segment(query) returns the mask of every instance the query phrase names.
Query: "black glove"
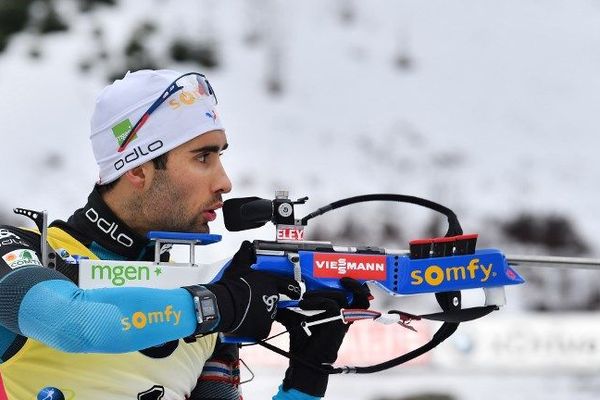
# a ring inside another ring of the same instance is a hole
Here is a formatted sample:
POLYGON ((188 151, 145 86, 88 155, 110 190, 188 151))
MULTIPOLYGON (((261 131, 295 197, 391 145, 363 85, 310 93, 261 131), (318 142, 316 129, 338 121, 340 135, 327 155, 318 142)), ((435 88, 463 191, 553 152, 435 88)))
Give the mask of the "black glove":
MULTIPOLYGON (((295 280, 251 269, 252 265, 256 263, 256 256, 253 244, 244 240, 239 250, 233 257, 221 279, 213 284, 201 285, 215 294, 220 318, 219 324, 212 331, 228 333, 243 337, 248 337, 259 340, 267 337, 269 333, 277 312, 277 304, 280 292, 294 299, 298 299, 301 291, 299 284, 295 280)), ((186 288, 191 292, 193 288, 186 288)))
MULTIPOLYGON (((310 291, 304 294, 303 298, 299 303, 299 307, 304 310, 326 310, 310 318, 289 310, 281 309, 276 319, 288 329, 290 336, 290 353, 312 364, 326 367, 337 359, 338 352, 350 324, 344 324, 341 319, 309 327, 311 335, 307 335, 301 325, 303 321, 307 322, 339 315, 342 308, 356 308, 365 309, 369 307, 370 292, 366 284, 362 284, 351 278, 342 278, 340 282, 344 288, 353 294, 352 303, 348 303, 344 292, 334 290, 310 291)), ((318 371, 296 360, 291 359, 283 383, 283 389, 287 391, 292 388, 313 396, 320 397, 324 396, 328 382, 329 375, 318 371)))

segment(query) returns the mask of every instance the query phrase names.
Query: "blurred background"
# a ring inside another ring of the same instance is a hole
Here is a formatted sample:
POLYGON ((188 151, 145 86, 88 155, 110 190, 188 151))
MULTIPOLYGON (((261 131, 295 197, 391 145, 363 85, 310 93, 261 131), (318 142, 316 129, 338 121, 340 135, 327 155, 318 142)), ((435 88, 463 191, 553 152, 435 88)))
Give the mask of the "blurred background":
MULTIPOLYGON (((272 197, 276 189, 288 189, 292 197, 311 197, 299 213, 304 215, 329 202, 358 194, 387 192, 423 196, 454 209, 466 232, 480 233, 480 246, 497 247, 509 254, 600 256, 600 165, 596 155, 599 149, 600 59, 600 0, 490 0, 480 1, 306 0, 298 3, 279 0, 228 1, 206 0, 0 0, 0 223, 26 224, 10 212, 16 206, 48 210, 52 219, 65 218, 84 203, 98 175, 89 141, 89 122, 97 92, 129 70, 158 67, 205 72, 215 89, 231 146, 223 158, 234 185, 231 197, 249 196, 272 197)), ((405 366, 378 375, 332 377, 327 398, 377 400, 572 399, 600 399, 600 272, 517 268, 529 283, 508 289, 508 305, 498 314, 460 326, 458 333, 430 353, 405 366)), ((405 205, 367 204, 329 214, 314 221, 307 231, 308 238, 346 244, 367 244, 402 249, 412 239, 445 233, 444 221, 426 211, 405 205)), ((417 323, 418 334, 396 327, 388 330, 365 322, 355 324, 340 357, 340 362, 361 365, 385 360, 426 342, 437 326, 417 323)), ((278 356, 248 347, 242 357, 257 376, 243 388, 245 400, 270 398, 279 384, 286 362, 278 356)), ((243 239, 273 239, 273 226, 224 236, 223 242, 198 251, 198 262, 213 262, 233 253, 243 239)), ((376 307, 418 312, 433 311, 433 299, 393 299, 379 294, 376 307)), ((466 303, 479 304, 483 296, 479 292, 466 294, 466 303)), ((226 233, 220 217, 211 229, 215 233, 226 233)))

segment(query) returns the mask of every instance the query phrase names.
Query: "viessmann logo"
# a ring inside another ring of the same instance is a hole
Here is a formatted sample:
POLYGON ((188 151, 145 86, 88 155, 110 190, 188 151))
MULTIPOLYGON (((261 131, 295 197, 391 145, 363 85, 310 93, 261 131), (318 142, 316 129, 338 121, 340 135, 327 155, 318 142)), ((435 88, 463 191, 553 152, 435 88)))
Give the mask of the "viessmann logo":
POLYGON ((359 255, 347 254, 325 253, 315 253, 313 264, 313 276, 320 278, 330 278, 351 277, 356 279, 373 280, 378 280, 382 281, 386 280, 386 256, 376 255, 359 255))
POLYGON ((419 269, 412 271, 410 275, 412 279, 410 284, 415 286, 425 283, 434 286, 438 286, 446 282, 475 280, 482 283, 487 281, 492 277, 497 276, 493 269, 493 263, 486 265, 480 263, 480 258, 473 258, 467 266, 461 265, 457 266, 443 267, 436 265, 429 265, 425 270, 419 269))

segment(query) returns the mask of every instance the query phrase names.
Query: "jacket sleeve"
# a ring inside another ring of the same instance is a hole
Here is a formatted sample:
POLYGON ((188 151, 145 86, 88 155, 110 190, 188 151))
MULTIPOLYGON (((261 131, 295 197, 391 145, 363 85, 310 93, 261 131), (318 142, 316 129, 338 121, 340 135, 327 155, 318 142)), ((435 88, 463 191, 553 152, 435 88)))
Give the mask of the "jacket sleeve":
POLYGON ((59 272, 41 265, 41 256, 33 243, 16 230, 0 226, 0 324, 12 332, 37 340, 49 346, 68 352, 95 353, 119 353, 139 350, 191 335, 197 326, 192 298, 185 289, 118 288, 94 289, 82 290, 59 272))

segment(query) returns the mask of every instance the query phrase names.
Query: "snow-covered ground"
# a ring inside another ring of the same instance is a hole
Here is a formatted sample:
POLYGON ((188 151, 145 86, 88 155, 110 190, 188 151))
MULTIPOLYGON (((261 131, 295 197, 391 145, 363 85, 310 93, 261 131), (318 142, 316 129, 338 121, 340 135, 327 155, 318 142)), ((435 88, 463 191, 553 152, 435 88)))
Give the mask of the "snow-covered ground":
MULTIPOLYGON (((169 40, 180 36, 213 38, 219 45, 221 67, 206 72, 217 92, 231 145, 224 159, 235 186, 231 196, 257 195, 268 198, 277 188, 288 188, 294 197, 311 196, 306 212, 339 198, 368 192, 393 192, 425 196, 454 208, 467 231, 486 232, 490 219, 506 219, 522 211, 557 213, 570 217, 597 255, 600 242, 600 164, 597 160, 600 125, 600 2, 593 0, 466 1, 318 0, 287 2, 278 0, 242 1, 191 0, 142 2, 129 0, 114 8, 101 8, 86 15, 77 14, 71 1, 57 2, 71 26, 70 32, 40 37, 27 33, 16 36, 0 58, 0 166, 3 178, 0 205, 4 215, 14 206, 49 209, 52 218, 63 218, 83 203, 98 174, 88 140, 90 118, 96 93, 106 84, 105 76, 119 66, 121 49, 139 22, 153 20, 160 28, 147 40, 152 53, 161 59, 169 40), (110 61, 98 61, 86 75, 79 71, 78 63, 96 53, 92 30, 101 26, 110 61), (274 96, 265 88, 274 70, 281 79, 282 92, 274 96), (35 47, 43 54, 38 62, 27 55, 35 47)), ((361 399, 394 398, 426 388, 447 387, 461 399, 500 398, 589 399, 600 397, 600 383, 595 379, 551 375, 531 376, 464 374, 457 372, 419 371, 367 377, 334 377, 330 398, 361 399)), ((199 252, 202 257, 217 259, 231 252, 243 238, 272 238, 271 228, 225 235, 224 242, 199 252)), ((409 236, 428 220, 428 214, 401 208, 391 213, 409 236)), ((266 399, 279 375, 267 371, 247 388, 245 399, 266 399)), ((355 217, 362 225, 380 221, 377 206, 365 207, 355 217)), ((197 69, 194 65, 163 63, 164 68, 197 69)), ((212 229, 216 234, 225 232, 220 219, 212 229)), ((333 226, 341 222, 334 215, 326 220, 333 226)))

